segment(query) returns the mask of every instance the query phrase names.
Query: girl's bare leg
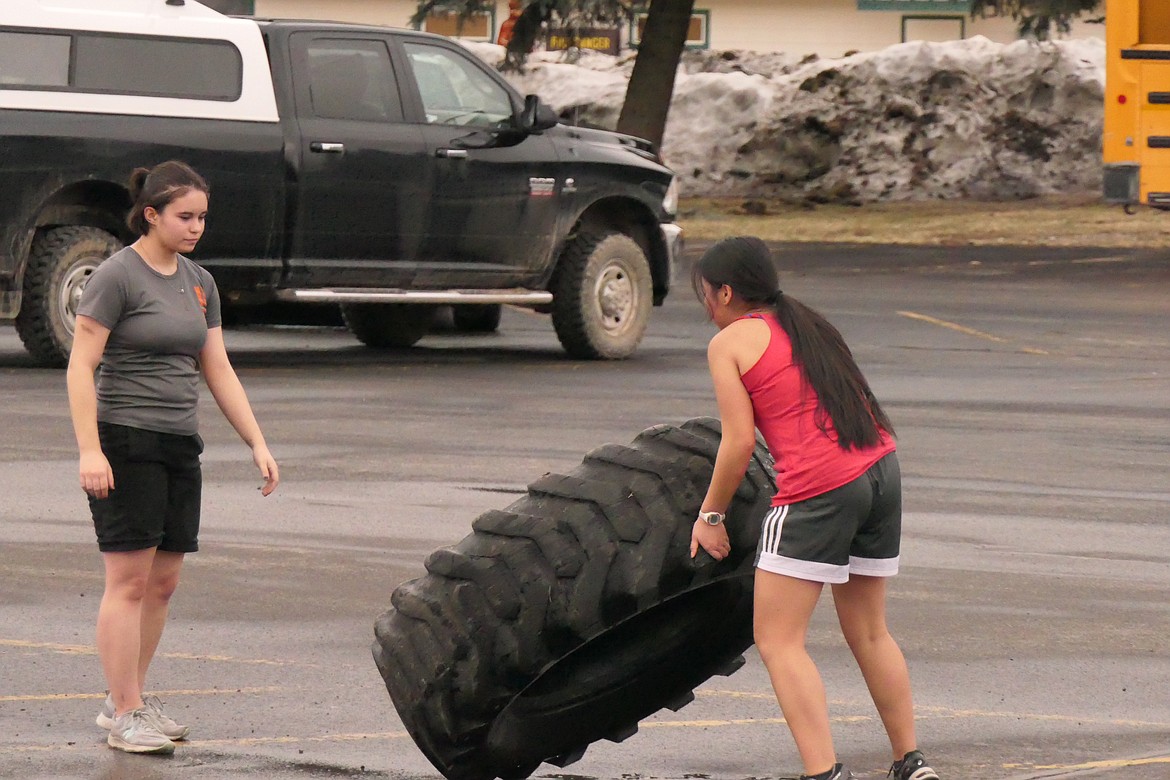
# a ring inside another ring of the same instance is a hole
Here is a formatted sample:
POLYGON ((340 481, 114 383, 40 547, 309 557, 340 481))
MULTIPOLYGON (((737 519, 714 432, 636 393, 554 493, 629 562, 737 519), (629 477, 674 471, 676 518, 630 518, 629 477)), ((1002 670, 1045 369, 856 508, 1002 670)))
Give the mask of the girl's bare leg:
POLYGON ((179 576, 184 557, 182 553, 160 551, 156 551, 142 602, 140 648, 138 660, 138 683, 140 692, 144 690, 147 672, 161 638, 169 610, 169 602, 179 582, 179 576))
POLYGON ((817 774, 833 768, 836 762, 830 729, 826 695, 820 675, 805 646, 808 625, 823 587, 820 583, 757 570, 755 584, 754 623, 755 641, 766 666, 783 714, 795 741, 806 774, 817 774))
POLYGON ((141 652, 143 603, 156 551, 151 548, 137 551, 103 553, 105 568, 105 588, 98 614, 96 640, 103 671, 118 715, 143 706, 139 673, 141 652))
POLYGON ((849 582, 832 586, 837 613, 844 636, 860 668, 891 743, 894 759, 899 760, 909 751, 916 749, 915 725, 909 674, 903 654, 888 630, 886 622, 886 578, 857 575, 852 575, 849 582))

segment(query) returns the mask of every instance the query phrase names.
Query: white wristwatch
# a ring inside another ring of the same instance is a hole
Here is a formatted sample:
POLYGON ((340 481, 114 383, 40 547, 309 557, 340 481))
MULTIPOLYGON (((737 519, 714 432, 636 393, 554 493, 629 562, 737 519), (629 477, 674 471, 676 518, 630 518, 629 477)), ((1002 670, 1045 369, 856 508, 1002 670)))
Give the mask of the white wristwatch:
POLYGON ((725 517, 724 513, 714 511, 706 512, 700 511, 698 518, 707 524, 713 526, 717 526, 723 523, 725 517))

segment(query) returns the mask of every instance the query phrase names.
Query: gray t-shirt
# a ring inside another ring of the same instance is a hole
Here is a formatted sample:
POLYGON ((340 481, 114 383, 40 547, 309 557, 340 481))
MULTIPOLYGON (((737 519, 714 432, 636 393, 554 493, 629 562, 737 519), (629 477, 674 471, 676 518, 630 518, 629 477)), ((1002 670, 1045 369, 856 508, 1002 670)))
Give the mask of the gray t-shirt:
POLYGON ((168 276, 155 271, 129 246, 102 262, 87 281, 77 313, 92 318, 111 330, 101 362, 97 384, 98 420, 149 430, 185 435, 196 434, 199 371, 198 358, 206 340, 208 329, 221 325, 220 298, 211 274, 180 254, 177 273, 168 276))

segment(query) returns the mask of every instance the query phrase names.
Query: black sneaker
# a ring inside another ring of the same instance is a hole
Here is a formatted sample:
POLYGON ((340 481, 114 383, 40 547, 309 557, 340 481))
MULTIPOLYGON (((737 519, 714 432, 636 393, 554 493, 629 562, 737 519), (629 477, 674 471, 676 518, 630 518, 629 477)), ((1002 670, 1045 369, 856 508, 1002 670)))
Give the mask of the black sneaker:
POLYGON ((893 763, 887 776, 892 777, 896 780, 939 780, 939 776, 927 763, 922 753, 917 750, 909 752, 900 760, 893 763))
MULTIPOLYGON (((847 769, 840 763, 836 763, 828 780, 856 780, 855 775, 847 769)), ((811 780, 810 776, 802 775, 798 778, 781 778, 781 780, 811 780)))

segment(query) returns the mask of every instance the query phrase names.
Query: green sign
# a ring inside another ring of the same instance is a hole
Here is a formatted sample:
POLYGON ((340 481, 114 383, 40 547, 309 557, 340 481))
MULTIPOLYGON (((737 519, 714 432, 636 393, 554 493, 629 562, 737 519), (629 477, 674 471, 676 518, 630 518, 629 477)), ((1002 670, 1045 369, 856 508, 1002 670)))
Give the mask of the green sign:
POLYGON ((957 13, 970 14, 972 0, 857 0, 858 10, 867 11, 873 10, 924 13, 957 13))

